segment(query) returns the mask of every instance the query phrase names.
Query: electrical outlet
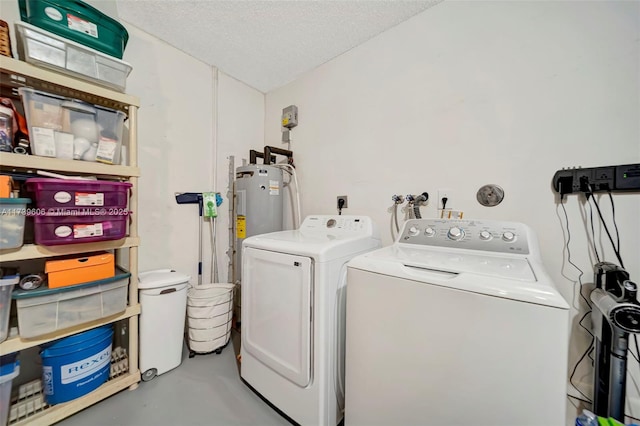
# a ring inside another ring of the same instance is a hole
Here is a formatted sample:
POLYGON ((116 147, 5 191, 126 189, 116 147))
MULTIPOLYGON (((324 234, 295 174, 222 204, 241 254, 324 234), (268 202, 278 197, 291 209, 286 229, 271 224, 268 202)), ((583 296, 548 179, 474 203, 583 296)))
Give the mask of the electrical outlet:
POLYGON ((344 204, 343 203, 342 208, 347 208, 348 206, 348 197, 345 195, 341 196, 337 196, 337 208, 340 209, 340 201, 343 200, 344 204))
POLYGON ((613 167, 599 167, 594 170, 592 182, 594 185, 594 191, 603 191, 612 190, 614 187, 614 177, 615 171, 613 167))
POLYGON ((588 192, 589 190, 588 185, 593 183, 593 170, 589 169, 576 169, 575 172, 573 184, 573 188, 574 192, 588 192))
POLYGON ((438 189, 437 192, 437 209, 440 210, 447 209, 451 209, 452 207, 452 194, 450 189, 438 189), (445 204, 443 208, 443 198, 447 198, 446 204, 445 204))
POLYGON ((588 183, 592 192, 602 191, 606 191, 615 189, 615 167, 597 167, 595 168, 575 168, 559 170, 555 174, 553 180, 554 189, 559 193, 563 194, 578 193, 584 193, 589 191, 588 183))

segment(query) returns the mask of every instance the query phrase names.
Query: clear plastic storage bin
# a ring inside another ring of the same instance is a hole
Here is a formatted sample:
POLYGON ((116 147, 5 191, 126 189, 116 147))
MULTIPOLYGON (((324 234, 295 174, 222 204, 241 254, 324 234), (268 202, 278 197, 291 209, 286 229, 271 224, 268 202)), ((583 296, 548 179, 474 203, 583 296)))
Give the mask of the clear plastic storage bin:
POLYGON ((0 280, 0 343, 4 341, 8 337, 9 331, 9 316, 11 304, 11 297, 14 286, 19 283, 20 275, 11 275, 9 276, 3 276, 0 280))
POLYGON ((89 283, 56 289, 50 289, 46 286, 35 290, 18 290, 13 293, 13 297, 16 301, 19 333, 22 338, 30 338, 39 336, 120 313, 126 310, 129 278, 131 274, 120 269, 114 277, 89 283))
POLYGON ((27 198, 0 198, 0 250, 5 249, 20 248, 23 244, 26 210, 27 205, 32 201, 27 198))
POLYGON ((17 89, 21 96, 30 134, 31 151, 35 155, 89 161, 95 161, 111 164, 119 164, 124 125, 126 116, 124 112, 93 105, 75 99, 63 97, 26 87, 21 87, 17 89))
POLYGON ((126 79, 132 70, 132 66, 126 62, 65 38, 61 37, 50 32, 23 22, 16 22, 18 50, 22 59, 29 63, 63 73, 122 92, 126 90, 126 79))

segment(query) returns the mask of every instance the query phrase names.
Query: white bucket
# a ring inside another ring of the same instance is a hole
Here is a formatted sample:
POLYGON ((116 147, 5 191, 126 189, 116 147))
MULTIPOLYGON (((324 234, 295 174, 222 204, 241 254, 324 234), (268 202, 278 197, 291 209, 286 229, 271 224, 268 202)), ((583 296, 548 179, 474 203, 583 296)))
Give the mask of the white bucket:
POLYGON ((187 295, 187 316, 189 343, 191 351, 199 353, 219 352, 229 341, 231 329, 233 312, 233 296, 235 285, 224 283, 214 283, 209 284, 190 286, 187 295))

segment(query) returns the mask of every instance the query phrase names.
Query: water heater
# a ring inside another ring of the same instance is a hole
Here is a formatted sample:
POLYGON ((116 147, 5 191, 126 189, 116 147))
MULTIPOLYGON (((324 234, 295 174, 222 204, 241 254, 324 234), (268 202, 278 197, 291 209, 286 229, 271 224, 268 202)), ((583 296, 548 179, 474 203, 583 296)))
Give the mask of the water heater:
POLYGON ((234 264, 236 283, 241 279, 241 268, 242 264, 241 253, 242 242, 245 238, 255 235, 283 230, 283 172, 279 167, 263 164, 250 164, 236 168, 235 192, 236 232, 236 256, 234 264))

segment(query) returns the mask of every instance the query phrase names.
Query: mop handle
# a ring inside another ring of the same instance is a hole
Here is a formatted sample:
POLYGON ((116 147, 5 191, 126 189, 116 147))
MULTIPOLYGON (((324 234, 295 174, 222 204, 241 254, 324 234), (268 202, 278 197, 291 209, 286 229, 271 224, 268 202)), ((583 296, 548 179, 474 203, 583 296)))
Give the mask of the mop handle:
POLYGON ((202 285, 202 233, 203 211, 203 199, 201 195, 198 197, 199 211, 199 233, 198 231, 199 239, 198 265, 198 285, 202 285))

